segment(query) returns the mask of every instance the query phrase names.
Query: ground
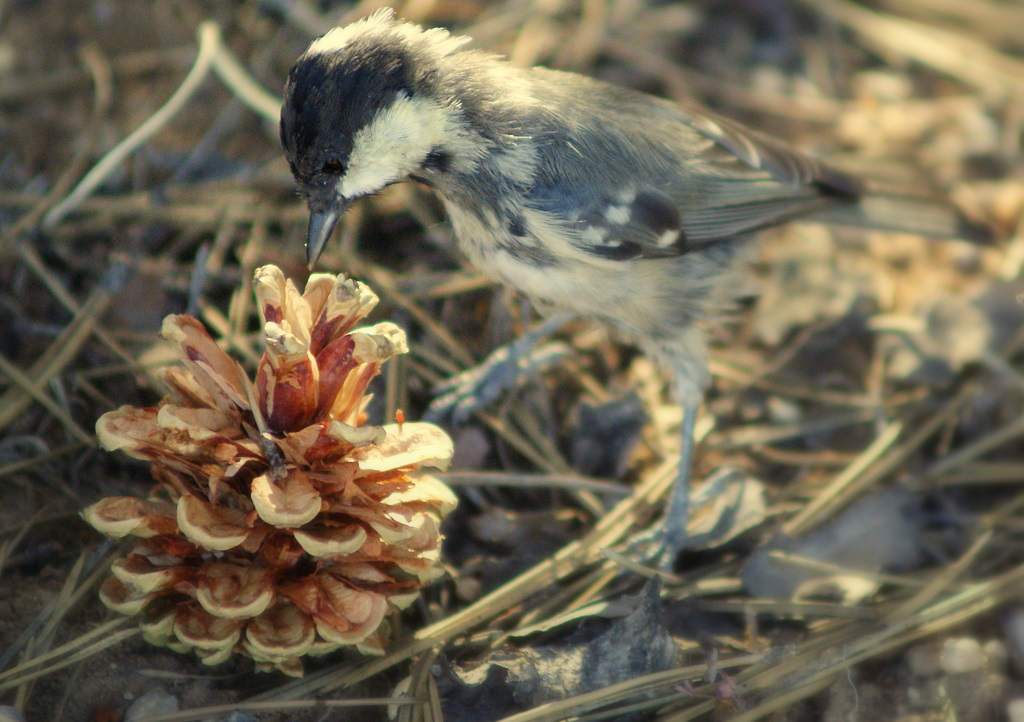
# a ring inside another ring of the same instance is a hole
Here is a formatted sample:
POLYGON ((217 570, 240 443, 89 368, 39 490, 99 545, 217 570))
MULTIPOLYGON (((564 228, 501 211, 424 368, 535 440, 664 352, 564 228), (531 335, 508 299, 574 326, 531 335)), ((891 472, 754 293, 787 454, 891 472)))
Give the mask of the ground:
MULTIPOLYGON (((249 283, 255 267, 272 262, 302 285, 306 214, 280 150, 273 112, 289 66, 313 37, 371 11, 371 4, 179 0, 175 3, 22 1, 0 9, 0 650, 0 702, 28 721, 124 719, 132 702, 162 687, 172 704, 127 719, 189 720, 225 717, 266 720, 384 719, 383 699, 402 694, 436 701, 399 708, 403 719, 492 720, 592 719, 963 720, 1024 719, 1024 625, 1021 535, 1024 477, 1021 280, 1024 165, 1020 156, 1024 9, 1012 2, 757 0, 734 2, 403 3, 396 8, 408 20, 449 27, 518 62, 575 70, 671 98, 691 97, 797 147, 898 186, 943 197, 995 232, 991 246, 795 223, 763 233, 738 278, 735 309, 708 324, 714 382, 700 420, 694 487, 703 496, 691 528, 694 544, 671 575, 636 567, 628 540, 656 519, 672 475, 679 418, 664 374, 626 342, 581 319, 556 333, 571 351, 451 431, 457 460, 445 478, 461 499, 444 527, 446 575, 396 620, 387 656, 367 659, 353 652, 308 661, 303 679, 255 671, 243 656, 214 667, 143 641, 130 620, 105 609, 95 591, 127 544, 108 544, 78 514, 103 496, 147 496, 153 483, 146 465, 97 448, 94 421, 119 405, 152 406, 165 394, 158 377, 169 356, 156 336, 166 313, 195 314, 250 371, 262 346, 249 283), (151 124, 188 75, 201 39, 238 59, 264 96, 206 70, 172 115, 151 124), (121 158, 111 152, 141 126, 144 132, 121 158)), ((391 320, 408 330, 411 352, 381 376, 372 419, 422 418, 436 384, 521 334, 538 319, 527 303, 460 263, 437 202, 423 189, 403 184, 353 208, 320 265, 365 280, 383 299, 372 320, 391 320)))

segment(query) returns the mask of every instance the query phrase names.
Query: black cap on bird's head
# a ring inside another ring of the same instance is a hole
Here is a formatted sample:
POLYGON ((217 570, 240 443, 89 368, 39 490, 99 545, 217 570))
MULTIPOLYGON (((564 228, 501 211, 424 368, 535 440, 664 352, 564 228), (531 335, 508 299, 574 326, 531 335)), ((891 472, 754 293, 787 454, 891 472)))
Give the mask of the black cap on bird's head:
POLYGON ((291 69, 285 88, 280 127, 281 141, 292 172, 309 207, 310 217, 307 239, 308 264, 314 265, 342 214, 352 201, 376 192, 410 174, 429 152, 434 142, 428 117, 438 105, 418 97, 430 83, 432 59, 448 53, 464 42, 438 30, 425 31, 417 26, 395 21, 390 11, 382 11, 351 25, 338 28, 313 42, 291 69))
POLYGON ((308 262, 312 265, 320 255, 338 220, 355 197, 346 197, 340 193, 339 183, 347 173, 357 131, 369 124, 380 109, 391 104, 399 93, 408 93, 409 81, 404 60, 399 53, 378 48, 354 46, 347 52, 308 52, 299 59, 289 74, 281 116, 281 139, 292 172, 309 204, 310 217, 307 241, 308 262))

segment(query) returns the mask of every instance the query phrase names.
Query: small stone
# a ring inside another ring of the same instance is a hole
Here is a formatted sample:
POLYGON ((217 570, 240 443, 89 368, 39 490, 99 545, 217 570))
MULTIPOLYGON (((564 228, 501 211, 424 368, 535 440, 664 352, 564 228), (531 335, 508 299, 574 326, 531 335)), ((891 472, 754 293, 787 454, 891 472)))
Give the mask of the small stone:
POLYGON ((1024 722, 1024 699, 1013 699, 1008 702, 1007 707, 1007 716, 1008 722, 1024 722))
POLYGON ((945 641, 942 652, 941 659, 942 668, 949 674, 960 674, 979 670, 985 665, 986 656, 979 642, 972 638, 953 638, 945 641))
POLYGON ((154 716, 173 713, 179 711, 180 707, 178 699, 161 687, 154 687, 147 691, 132 704, 125 713, 124 722, 132 722, 154 716))

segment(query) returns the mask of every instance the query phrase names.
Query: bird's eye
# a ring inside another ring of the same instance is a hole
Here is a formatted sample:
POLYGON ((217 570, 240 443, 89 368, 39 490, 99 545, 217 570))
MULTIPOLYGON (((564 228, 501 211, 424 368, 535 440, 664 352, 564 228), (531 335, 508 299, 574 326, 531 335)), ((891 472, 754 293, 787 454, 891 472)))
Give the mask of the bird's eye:
POLYGON ((342 175, 345 171, 346 168, 344 163, 340 160, 336 158, 329 158, 324 161, 321 171, 326 174, 331 175, 342 175))

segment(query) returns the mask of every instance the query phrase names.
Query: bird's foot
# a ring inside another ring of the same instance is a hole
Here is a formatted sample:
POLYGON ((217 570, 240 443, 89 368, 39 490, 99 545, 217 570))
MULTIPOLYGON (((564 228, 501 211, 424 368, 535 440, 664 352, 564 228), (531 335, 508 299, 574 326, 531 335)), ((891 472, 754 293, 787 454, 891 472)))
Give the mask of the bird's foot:
POLYGON ((456 427, 465 422, 473 412, 485 407, 504 393, 518 386, 526 379, 532 377, 557 364, 559 360, 570 353, 570 348, 564 343, 553 341, 541 343, 541 339, 566 321, 566 316, 557 316, 549 319, 533 330, 511 344, 498 349, 491 354, 479 365, 461 372, 438 386, 437 394, 425 413, 425 419, 436 423, 449 418, 456 427))
POLYGON ((681 467, 680 471, 672 490, 668 506, 663 516, 651 527, 637 534, 630 539, 623 554, 645 565, 663 572, 672 572, 675 563, 681 553, 690 546, 687 528, 690 506, 690 483, 688 467, 681 467))
POLYGON ((680 473, 664 516, 652 527, 634 536, 620 556, 627 557, 663 572, 670 572, 682 553, 709 549, 719 547, 755 526, 764 522, 767 516, 764 485, 757 479, 733 468, 723 467, 716 470, 684 499, 681 494, 689 490, 689 480, 680 473))

